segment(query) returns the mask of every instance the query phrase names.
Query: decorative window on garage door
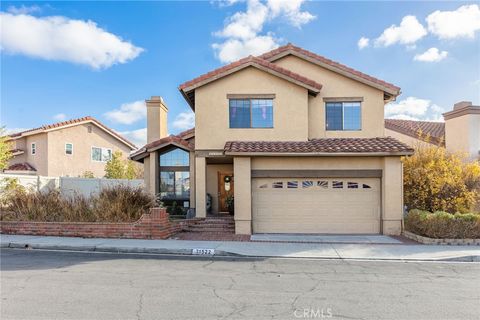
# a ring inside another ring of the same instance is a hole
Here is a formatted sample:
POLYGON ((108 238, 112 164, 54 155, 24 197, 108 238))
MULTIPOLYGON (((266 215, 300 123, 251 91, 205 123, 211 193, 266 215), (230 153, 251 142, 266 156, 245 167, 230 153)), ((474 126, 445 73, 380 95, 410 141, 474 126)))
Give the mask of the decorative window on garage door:
POLYGON ((307 188, 312 188, 314 186, 314 182, 310 180, 306 181, 302 181, 302 188, 306 189, 307 188))
POLYGON ((328 187, 328 181, 326 181, 320 180, 322 181, 317 181, 317 186, 323 189, 327 189, 328 187))
POLYGON ((272 184, 272 188, 277 189, 279 189, 283 188, 283 182, 281 181, 277 182, 273 182, 272 184))
POLYGON ((287 188, 292 189, 298 188, 298 181, 288 181, 287 184, 287 188))

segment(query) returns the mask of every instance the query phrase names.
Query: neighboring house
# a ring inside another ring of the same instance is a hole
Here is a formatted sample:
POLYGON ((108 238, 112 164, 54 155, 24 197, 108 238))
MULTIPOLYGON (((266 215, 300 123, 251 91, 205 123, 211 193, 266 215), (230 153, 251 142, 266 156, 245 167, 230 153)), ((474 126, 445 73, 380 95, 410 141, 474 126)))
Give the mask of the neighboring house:
POLYGON ((445 146, 445 123, 441 122, 425 121, 390 119, 385 119, 385 134, 395 138, 413 147, 433 145, 438 146, 445 146))
POLYGON ((127 158, 132 151, 136 149, 135 145, 97 120, 91 117, 84 117, 77 119, 47 125, 10 135, 9 141, 12 145, 13 157, 4 173, 32 174, 46 176, 68 176, 77 177, 88 171, 92 172, 95 177, 103 177, 105 173, 105 165, 115 151, 121 151, 127 158))
POLYGON ((230 200, 233 195, 236 234, 268 233, 390 234, 400 234, 403 214, 403 189, 401 156, 412 155, 413 149, 393 138, 385 136, 384 119, 384 105, 400 94, 400 88, 352 69, 343 65, 289 44, 257 57, 248 57, 210 72, 181 85, 179 90, 195 113, 195 131, 190 130, 174 136, 166 136, 166 118, 168 109, 160 96, 147 100, 148 144, 134 153, 130 158, 144 163, 145 182, 150 191, 159 194, 163 200, 181 199, 184 205, 194 210, 197 217, 207 217, 207 193, 212 197, 212 214, 228 214, 230 200))
POLYGON ((448 151, 466 153, 471 160, 480 160, 480 106, 474 106, 470 101, 463 101, 455 104, 453 110, 443 114, 445 122, 434 122, 405 120, 385 119, 386 135, 394 137, 407 144, 413 146, 421 145, 425 143, 445 147, 448 151))

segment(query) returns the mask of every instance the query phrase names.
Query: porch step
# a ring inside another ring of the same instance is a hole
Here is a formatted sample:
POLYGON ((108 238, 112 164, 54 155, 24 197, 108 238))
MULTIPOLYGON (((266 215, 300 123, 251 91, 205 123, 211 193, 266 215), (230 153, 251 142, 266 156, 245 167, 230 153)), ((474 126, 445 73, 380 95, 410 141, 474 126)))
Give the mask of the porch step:
POLYGON ((194 227, 190 227, 185 231, 192 232, 213 232, 234 233, 234 228, 208 227, 200 227, 198 228, 194 227))
POLYGON ((184 231, 197 233, 200 232, 210 233, 213 232, 230 233, 234 233, 235 229, 235 222, 232 216, 219 216, 215 217, 208 217, 204 220, 200 220, 194 224, 188 226, 184 231))

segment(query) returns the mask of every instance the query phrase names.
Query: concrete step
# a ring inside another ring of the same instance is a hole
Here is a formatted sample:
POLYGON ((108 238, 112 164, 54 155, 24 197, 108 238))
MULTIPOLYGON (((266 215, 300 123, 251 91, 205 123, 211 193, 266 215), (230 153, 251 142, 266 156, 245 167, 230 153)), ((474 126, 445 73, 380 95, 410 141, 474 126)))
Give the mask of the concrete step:
POLYGON ((235 224, 235 222, 224 222, 218 221, 214 222, 206 221, 202 221, 195 224, 196 225, 217 225, 234 226, 235 224))
POLYGON ((190 232, 228 232, 234 233, 234 228, 208 228, 204 227, 206 228, 189 228, 185 231, 190 232))
POLYGON ((233 225, 215 224, 197 224, 193 225, 187 227, 189 228, 194 228, 198 229, 205 228, 217 228, 222 229, 220 228, 227 229, 233 229, 236 227, 233 225))

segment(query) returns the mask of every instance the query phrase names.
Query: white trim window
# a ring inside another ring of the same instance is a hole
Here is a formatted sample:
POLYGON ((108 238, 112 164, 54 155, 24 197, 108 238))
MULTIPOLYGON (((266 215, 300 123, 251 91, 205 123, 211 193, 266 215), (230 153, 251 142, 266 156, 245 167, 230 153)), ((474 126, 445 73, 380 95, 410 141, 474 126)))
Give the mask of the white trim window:
POLYGON ((34 142, 35 143, 31 143, 31 155, 35 155, 36 153, 36 143, 34 142))
POLYGON ((92 147, 91 155, 91 159, 92 161, 101 162, 106 162, 112 159, 112 151, 110 148, 92 147))
POLYGON ((73 155, 73 144, 71 143, 65 143, 65 154, 68 155, 73 155))
POLYGON ((360 131, 362 127, 361 106, 361 102, 326 102, 325 108, 326 110, 326 131, 360 131))

